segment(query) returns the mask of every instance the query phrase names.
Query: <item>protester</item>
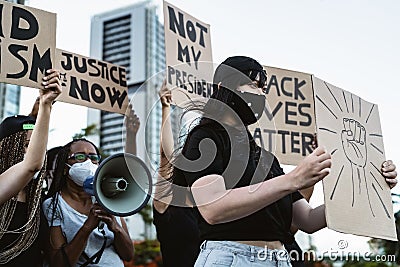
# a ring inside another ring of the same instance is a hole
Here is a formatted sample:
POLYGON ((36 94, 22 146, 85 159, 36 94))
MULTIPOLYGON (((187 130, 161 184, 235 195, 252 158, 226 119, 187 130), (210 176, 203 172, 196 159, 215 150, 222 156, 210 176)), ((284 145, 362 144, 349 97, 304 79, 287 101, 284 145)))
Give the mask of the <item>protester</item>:
MULTIPOLYGON (((97 203, 92 203, 92 197, 83 190, 83 182, 89 175, 94 175, 100 160, 100 151, 93 143, 85 139, 76 139, 65 145, 58 154, 53 181, 48 194, 49 198, 43 203, 43 209, 50 227, 50 260, 51 266, 123 266, 123 261, 130 261, 133 256, 134 248, 124 219, 115 217, 107 212, 97 203), (104 222, 105 226, 99 226, 100 221, 104 222)), ((136 125, 140 123, 134 112, 130 110, 126 123, 127 136, 135 136, 138 129, 136 125), (135 124, 134 126, 128 124, 135 124)), ((126 145, 127 150, 136 147, 133 145, 126 145)), ((127 139, 127 143, 132 141, 127 139)))
MULTIPOLYGON (((289 173, 284 174, 277 159, 273 154, 258 147, 248 130, 247 126, 257 122, 263 111, 265 103, 265 96, 262 91, 267 77, 261 65, 255 60, 249 57, 237 56, 228 58, 216 69, 213 80, 214 86, 213 94, 205 106, 199 124, 190 131, 180 155, 175 163, 172 178, 175 185, 189 186, 199 213, 200 238, 204 240, 195 266, 209 266, 213 264, 245 266, 290 266, 289 256, 283 245, 294 242, 290 229, 292 221, 299 229, 308 233, 312 233, 326 227, 324 204, 313 209, 298 191, 312 186, 330 173, 331 155, 322 147, 318 147, 289 173)), ((391 182, 396 177, 395 166, 388 160, 382 169, 383 175, 391 182)))
POLYGON ((40 202, 42 189, 43 175, 36 176, 44 163, 48 136, 50 116, 53 102, 61 92, 61 88, 58 76, 58 71, 50 68, 46 73, 42 83, 43 87, 39 91, 40 95, 38 104, 37 119, 29 116, 18 115, 5 118, 0 125, 0 253, 0 266, 42 266, 42 251, 46 249, 46 224, 41 212, 40 202))
POLYGON ((193 266, 199 253, 200 240, 199 237, 199 232, 197 224, 197 215, 192 203, 187 203, 187 205, 175 205, 171 204, 172 198, 170 184, 168 181, 170 179, 169 162, 173 154, 174 146, 174 141, 172 133, 170 115, 170 106, 172 102, 172 95, 166 86, 165 80, 159 92, 162 108, 162 123, 160 133, 160 163, 158 179, 155 189, 155 195, 153 203, 153 222, 156 228, 158 241, 159 239, 164 267, 182 267, 193 266))

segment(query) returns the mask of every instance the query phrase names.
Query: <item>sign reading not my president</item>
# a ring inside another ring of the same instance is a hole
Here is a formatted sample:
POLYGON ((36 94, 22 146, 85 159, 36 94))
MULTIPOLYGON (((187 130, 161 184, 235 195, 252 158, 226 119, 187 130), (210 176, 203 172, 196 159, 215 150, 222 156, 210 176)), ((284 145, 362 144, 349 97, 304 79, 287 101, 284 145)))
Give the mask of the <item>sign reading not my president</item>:
POLYGON ((212 81, 213 69, 210 30, 210 25, 206 24, 165 1, 164 2, 164 22, 165 38, 167 87, 172 90, 173 100, 178 106, 191 99, 199 99, 209 98, 213 92, 212 81))

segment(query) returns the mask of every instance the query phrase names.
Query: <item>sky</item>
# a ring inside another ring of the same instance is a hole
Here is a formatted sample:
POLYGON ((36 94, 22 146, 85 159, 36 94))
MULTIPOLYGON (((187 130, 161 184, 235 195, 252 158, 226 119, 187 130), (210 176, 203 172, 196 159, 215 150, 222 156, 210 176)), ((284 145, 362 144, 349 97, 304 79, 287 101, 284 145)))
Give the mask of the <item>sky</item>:
MULTIPOLYGON (((400 166, 400 143, 398 138, 399 124, 397 117, 400 112, 398 74, 400 70, 400 15, 400 2, 396 0, 369 1, 361 0, 309 0, 297 1, 282 0, 278 1, 264 0, 231 1, 227 0, 170 0, 169 2, 197 18, 211 25, 211 38, 214 62, 219 63, 229 56, 236 55, 247 55, 266 65, 309 73, 378 105, 384 141, 386 158, 391 159, 400 166)), ((92 15, 133 4, 135 0, 90 1, 30 0, 28 5, 51 12, 57 13, 57 47, 69 51, 84 55, 90 56, 90 22, 92 15)), ((72 135, 86 126, 86 108, 68 104, 58 103, 54 106, 50 128, 49 148, 70 141, 72 135)), ((347 240, 349 249, 367 251, 366 238, 356 238, 350 235, 338 235, 329 230, 323 230, 313 235, 313 242, 322 249, 335 249, 334 245, 343 240, 347 240)), ((25 88, 21 96, 20 114, 28 114, 37 93, 34 89, 25 88)), ((322 203, 320 185, 310 203, 317 205, 322 203)), ((152 3, 159 6, 160 18, 162 22, 162 1, 158 0, 152 3)))

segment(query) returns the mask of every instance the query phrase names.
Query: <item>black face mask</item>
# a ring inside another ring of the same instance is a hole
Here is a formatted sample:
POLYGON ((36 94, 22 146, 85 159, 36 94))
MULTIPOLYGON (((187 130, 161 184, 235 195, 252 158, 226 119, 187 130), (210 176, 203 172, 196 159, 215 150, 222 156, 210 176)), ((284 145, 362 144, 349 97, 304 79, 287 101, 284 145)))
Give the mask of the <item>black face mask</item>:
POLYGON ((247 92, 237 92, 232 95, 234 95, 232 100, 230 104, 231 108, 236 112, 242 121, 246 126, 253 124, 259 120, 263 113, 265 106, 265 100, 266 102, 265 95, 254 94, 247 92))

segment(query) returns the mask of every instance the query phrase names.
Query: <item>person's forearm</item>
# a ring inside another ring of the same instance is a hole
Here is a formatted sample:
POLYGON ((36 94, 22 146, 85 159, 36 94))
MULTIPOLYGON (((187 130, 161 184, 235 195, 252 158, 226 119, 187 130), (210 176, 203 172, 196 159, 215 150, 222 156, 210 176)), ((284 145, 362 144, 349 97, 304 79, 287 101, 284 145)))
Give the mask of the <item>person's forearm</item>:
POLYGON ((293 205, 293 223, 301 230, 305 232, 310 234, 315 232, 326 227, 327 226, 326 222, 325 213, 325 205, 321 205, 313 209, 304 199, 296 201, 293 205))
POLYGON ((223 177, 218 175, 211 175, 203 177, 195 182, 191 188, 194 197, 197 205, 203 217, 208 223, 213 224, 224 223, 245 217, 261 209, 297 190, 290 182, 287 174, 254 185, 228 190, 225 189, 225 183, 223 177))
POLYGON ((171 125, 170 116, 170 106, 162 106, 162 123, 160 133, 160 162, 155 190, 153 203, 154 207, 158 212, 163 213, 166 209, 170 203, 172 199, 171 188, 171 183, 166 180, 170 177, 171 173, 169 164, 169 160, 173 153, 174 145, 171 125))
MULTIPOLYGON (((162 124, 160 132, 160 163, 157 180, 157 185, 163 184, 163 180, 168 179, 170 176, 169 159, 171 158, 173 151, 173 139, 170 119, 169 114, 170 116, 170 107, 164 106, 162 108, 162 124)), ((160 189, 158 185, 156 188, 156 193, 160 189)))
POLYGON ((13 166, 0 175, 0 205, 14 196, 26 186, 38 170, 40 170, 43 165, 46 151, 49 127, 49 121, 51 109, 51 105, 41 105, 38 116, 28 147, 24 160, 13 166))
POLYGON ((39 109, 37 118, 27 150, 24 162, 32 172, 33 173, 41 169, 43 165, 47 147, 49 127, 50 117, 52 106, 51 104, 46 104, 40 103, 39 109))
MULTIPOLYGON (((67 255, 70 266, 74 266, 76 265, 78 261, 80 256, 84 250, 88 241, 90 234, 93 230, 89 229, 83 225, 78 231, 70 243, 67 244, 64 248, 65 254, 67 255)), ((65 261, 64 256, 62 250, 62 248, 58 248, 56 253, 52 260, 52 266, 64 266, 65 261)))
POLYGON ((309 232, 313 233, 326 227, 327 226, 325 214, 325 206, 324 204, 314 208, 310 211, 310 215, 309 226, 310 227, 309 232))
POLYGON ((128 234, 126 233, 122 227, 118 227, 118 228, 114 233, 114 245, 117 252, 120 258, 125 261, 129 261, 133 258, 133 254, 134 250, 133 244, 128 234))
POLYGON ((128 153, 135 155, 137 155, 137 144, 136 139, 137 135, 136 133, 132 133, 129 131, 127 131, 126 134, 125 148, 125 152, 128 153))
POLYGON ((161 161, 165 160, 169 161, 167 160, 172 156, 174 148, 174 143, 171 124, 170 111, 170 107, 168 106, 162 106, 162 124, 160 134, 160 147, 161 161))

